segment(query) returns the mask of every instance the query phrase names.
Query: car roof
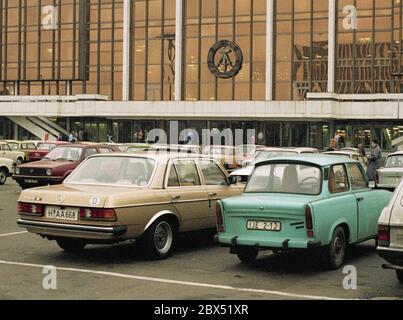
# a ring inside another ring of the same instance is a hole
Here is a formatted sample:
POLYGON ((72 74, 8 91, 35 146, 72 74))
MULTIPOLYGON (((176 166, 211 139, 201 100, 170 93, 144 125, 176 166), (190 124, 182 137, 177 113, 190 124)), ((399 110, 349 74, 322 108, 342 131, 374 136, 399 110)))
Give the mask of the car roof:
POLYGON ((114 152, 116 153, 100 154, 92 155, 89 157, 127 157, 146 158, 163 161, 168 161, 174 159, 186 158, 201 159, 214 159, 208 155, 196 154, 192 154, 176 152, 150 152, 136 153, 132 153, 114 152))
POLYGON ((325 152, 322 154, 327 155, 350 155, 348 156, 353 155, 362 156, 361 154, 351 151, 346 150, 344 151, 331 151, 325 152))
POLYGON ((403 151, 396 151, 396 152, 389 154, 388 157, 398 155, 403 155, 403 151))
POLYGON ((299 162, 308 164, 312 164, 318 166, 325 167, 336 164, 345 163, 357 163, 357 161, 352 159, 346 158, 342 158, 338 156, 325 155, 317 154, 304 154, 302 155, 290 156, 282 157, 278 157, 267 160, 260 161, 255 165, 262 165, 266 163, 277 162, 299 162))

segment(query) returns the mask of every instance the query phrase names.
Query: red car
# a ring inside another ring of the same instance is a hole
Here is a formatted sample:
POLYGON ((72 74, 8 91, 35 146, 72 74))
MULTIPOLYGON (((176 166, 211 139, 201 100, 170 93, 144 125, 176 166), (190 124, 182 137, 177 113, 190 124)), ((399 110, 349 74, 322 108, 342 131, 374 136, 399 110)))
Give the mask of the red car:
POLYGON ((48 185, 61 184, 74 169, 87 157, 94 154, 103 153, 121 152, 116 147, 99 144, 70 144, 66 145, 61 145, 56 147, 45 156, 42 160, 35 162, 21 165, 16 168, 13 177, 21 187, 23 189, 48 185))
POLYGON ((46 142, 40 142, 38 145, 38 149, 36 150, 29 151, 28 154, 26 161, 28 162, 32 162, 41 160, 51 151, 56 147, 61 145, 65 145, 69 144, 68 142, 58 141, 50 141, 46 142))

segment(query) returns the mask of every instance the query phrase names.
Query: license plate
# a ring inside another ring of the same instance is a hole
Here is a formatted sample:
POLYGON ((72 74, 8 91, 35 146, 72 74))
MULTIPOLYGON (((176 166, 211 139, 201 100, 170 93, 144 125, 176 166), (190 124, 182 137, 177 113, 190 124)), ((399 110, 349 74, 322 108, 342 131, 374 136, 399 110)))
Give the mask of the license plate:
POLYGON ((280 222, 264 221, 253 221, 251 220, 247 222, 247 229, 250 230, 254 230, 271 231, 280 232, 282 227, 280 222))
POLYGON ((37 184, 38 182, 38 180, 32 179, 25 179, 24 182, 28 184, 37 184))
POLYGON ((45 214, 46 218, 59 220, 70 221, 78 221, 79 219, 79 210, 75 208, 65 208, 61 209, 60 207, 47 206, 46 209, 45 214))

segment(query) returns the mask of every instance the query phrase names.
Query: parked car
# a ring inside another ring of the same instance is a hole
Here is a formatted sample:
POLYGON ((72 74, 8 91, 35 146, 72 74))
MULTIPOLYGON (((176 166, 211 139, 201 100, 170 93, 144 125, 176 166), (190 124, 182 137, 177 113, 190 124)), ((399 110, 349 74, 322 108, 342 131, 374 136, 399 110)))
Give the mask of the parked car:
POLYGON ((322 153, 322 154, 336 156, 345 157, 358 161, 362 164, 365 169, 367 169, 368 164, 368 160, 367 158, 362 156, 361 154, 350 151, 346 150, 348 151, 331 151, 322 153))
POLYGON ((276 157, 286 156, 290 156, 302 154, 315 154, 319 153, 318 150, 310 148, 265 148, 263 149, 259 149, 255 157, 252 161, 248 162, 247 166, 241 169, 235 171, 231 173, 231 176, 236 177, 242 182, 246 183, 248 180, 254 168, 255 163, 261 161, 270 159, 276 157))
POLYGON ((12 160, 14 165, 20 165, 24 162, 25 158, 25 153, 17 150, 12 150, 12 149, 8 143, 3 141, 4 142, 0 142, 0 157, 5 158, 12 160))
POLYGON ((0 185, 4 185, 6 182, 7 178, 11 176, 13 172, 13 161, 9 159, 5 158, 0 158, 0 185))
POLYGON ((297 156, 276 158, 257 163, 243 195, 235 198, 222 200, 217 207, 218 242, 231 248, 231 253, 236 253, 241 261, 250 262, 255 260, 260 249, 278 251, 316 249, 322 260, 331 270, 343 266, 347 245, 377 238, 377 224, 381 211, 388 203, 392 195, 389 191, 371 189, 363 167, 359 162, 346 158, 317 155, 301 155, 297 156))
POLYGON ((152 258, 159 259, 168 257, 172 252, 177 233, 182 232, 215 228, 215 205, 217 200, 241 194, 242 187, 232 183, 225 171, 217 162, 210 158, 183 154, 172 154, 162 153, 158 155, 113 154, 92 156, 87 159, 60 185, 26 190, 21 193, 18 205, 18 211, 21 217, 17 223, 31 232, 38 234, 50 240, 56 240, 60 247, 67 251, 81 251, 88 243, 111 243, 132 240, 138 241, 146 254, 152 258))
POLYGON ((197 154, 201 154, 202 152, 201 148, 199 146, 195 145, 171 145, 157 144, 153 144, 143 150, 146 152, 154 152, 158 153, 163 152, 180 153, 197 154))
POLYGON ((248 145, 240 145, 236 147, 236 163, 238 167, 243 167, 245 162, 249 161, 253 161, 256 151, 262 150, 267 147, 260 145, 246 144, 248 145))
POLYGON ((42 160, 17 166, 13 179, 24 189, 40 186, 52 185, 62 183, 71 172, 87 157, 94 154, 117 152, 119 150, 111 146, 96 144, 71 144, 67 145, 61 145, 56 147, 45 156, 42 160))
POLYGON ((206 146, 203 151, 205 155, 206 154, 219 161, 224 168, 229 171, 233 170, 237 168, 236 157, 236 148, 232 146, 231 146, 210 145, 212 146, 206 146))
POLYGON ((392 191, 399 185, 400 181, 403 176, 403 151, 399 151, 391 154, 386 158, 385 167, 378 170, 377 183, 377 187, 392 190, 392 191))
POLYGON ((130 152, 128 153, 135 152, 141 152, 150 146, 148 144, 140 143, 124 143, 118 144, 114 143, 116 144, 109 144, 107 145, 112 145, 116 147, 122 152, 130 152))
POLYGON ((51 151, 56 147, 58 146, 70 144, 68 142, 60 141, 49 141, 47 142, 42 142, 38 143, 38 146, 36 150, 29 151, 28 154, 27 158, 27 162, 32 162, 41 160, 51 151))
POLYGON ((403 179, 397 187, 393 196, 388 206, 383 210, 379 220, 379 225, 378 246, 377 251, 380 256, 390 263, 383 266, 386 269, 390 269, 395 270, 399 282, 403 284, 403 200, 403 179))
POLYGON ((13 151, 20 151, 24 153, 25 154, 24 159, 26 162, 28 158, 28 154, 32 151, 34 151, 38 148, 37 147, 34 142, 28 141, 7 140, 3 140, 10 146, 13 151))

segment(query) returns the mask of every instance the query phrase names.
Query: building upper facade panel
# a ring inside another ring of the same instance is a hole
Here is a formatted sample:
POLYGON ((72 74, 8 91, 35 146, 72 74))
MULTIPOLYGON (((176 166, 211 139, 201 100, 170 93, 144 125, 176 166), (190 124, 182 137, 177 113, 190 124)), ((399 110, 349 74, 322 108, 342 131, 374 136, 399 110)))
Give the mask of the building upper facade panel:
POLYGON ((173 101, 178 99, 192 101, 262 101, 269 97, 281 101, 306 100, 308 92, 325 93, 330 90, 342 94, 403 93, 403 36, 402 27, 403 13, 401 0, 134 0, 1 0, 0 5, 0 93, 7 95, 42 95, 97 94, 108 96, 110 100, 122 100, 127 86, 128 99, 138 101, 173 101), (125 28, 129 28, 128 37, 124 36, 125 28), (125 63, 124 54, 130 58, 125 63))

